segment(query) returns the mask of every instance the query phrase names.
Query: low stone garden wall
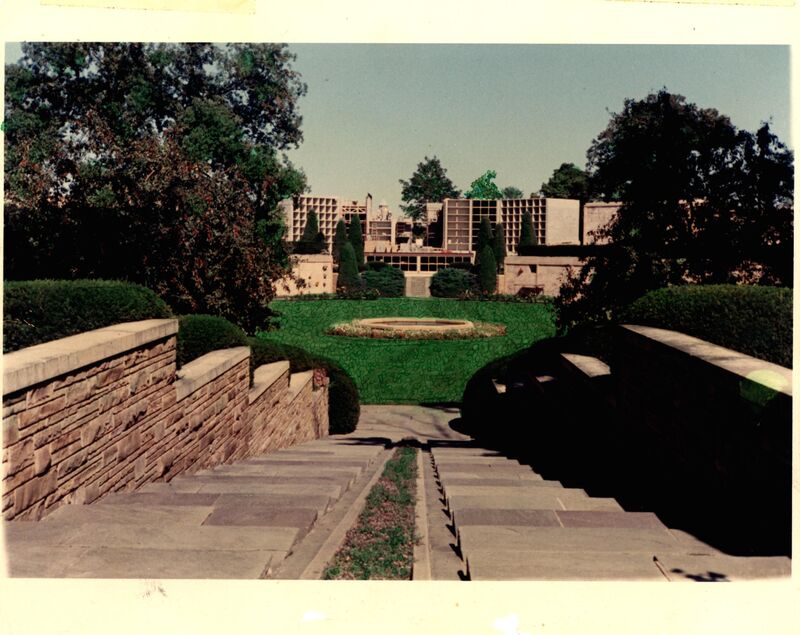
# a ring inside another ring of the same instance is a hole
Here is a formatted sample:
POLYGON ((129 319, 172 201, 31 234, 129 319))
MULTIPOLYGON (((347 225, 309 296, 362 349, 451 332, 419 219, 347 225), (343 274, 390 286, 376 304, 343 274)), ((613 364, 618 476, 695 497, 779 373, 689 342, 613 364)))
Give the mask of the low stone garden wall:
POLYGON ((325 436, 328 430, 327 379, 311 371, 290 375, 288 362, 278 362, 257 368, 252 388, 249 375, 250 348, 242 347, 211 352, 176 371, 176 346, 177 320, 148 320, 113 326, 24 349, 4 356, 3 391, 2 513, 5 519, 38 519, 64 503, 90 503, 113 491, 134 490, 147 483, 325 436))

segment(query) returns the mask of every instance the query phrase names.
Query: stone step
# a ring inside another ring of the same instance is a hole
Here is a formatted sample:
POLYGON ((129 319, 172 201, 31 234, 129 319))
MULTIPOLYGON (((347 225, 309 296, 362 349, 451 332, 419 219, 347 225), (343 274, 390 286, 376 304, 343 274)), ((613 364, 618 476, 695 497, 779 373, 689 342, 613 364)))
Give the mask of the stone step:
POLYGON ((501 580, 506 581, 534 580, 597 581, 627 580, 632 581, 666 581, 664 576, 655 564, 651 555, 643 552, 630 553, 620 552, 608 553, 596 552, 586 553, 570 551, 523 552, 489 549, 471 549, 466 564, 466 571, 470 580, 477 581, 501 580))
POLYGON ((536 487, 500 486, 496 487, 480 485, 453 485, 443 487, 444 498, 450 508, 456 507, 449 501, 457 500, 461 497, 491 497, 504 500, 512 504, 507 505, 508 508, 514 508, 513 500, 521 499, 528 499, 544 501, 550 501, 554 506, 550 509, 564 509, 558 504, 558 500, 573 500, 577 498, 587 498, 585 491, 580 489, 569 489, 561 487, 536 487))
MULTIPOLYGON (((96 523, 120 523, 137 524, 142 522, 157 523, 177 523, 195 526, 201 525, 214 508, 210 505, 195 506, 191 505, 153 505, 134 503, 119 505, 114 505, 109 502, 102 505, 64 505, 42 519, 40 525, 89 522, 96 523)), ((20 523, 10 523, 15 526, 20 523)))
POLYGON ((447 499, 451 516, 457 525, 459 510, 464 509, 509 509, 532 510, 574 510, 587 511, 591 510, 624 511, 614 499, 606 498, 595 498, 584 496, 563 495, 564 490, 541 488, 536 492, 528 492, 523 494, 496 496, 452 495, 447 499))
POLYGON ((254 465, 268 467, 278 467, 295 465, 313 469, 331 467, 357 467, 365 469, 373 462, 368 459, 360 460, 349 458, 330 458, 320 459, 317 457, 280 457, 276 455, 271 455, 267 458, 256 458, 243 460, 239 465, 254 465))
MULTIPOLYGON (((225 474, 251 476, 302 476, 308 475, 310 471, 308 465, 259 465, 238 463, 218 467, 208 471, 209 474, 225 474)), ((347 475, 354 479, 363 472, 363 468, 358 466, 316 466, 312 473, 316 475, 328 475, 332 476, 347 475)))
POLYGON ((170 506, 212 506, 220 495, 215 493, 185 493, 170 491, 161 492, 140 490, 135 492, 118 493, 102 498, 91 505, 115 505, 170 506))
POLYGON ((486 468, 497 467, 520 466, 519 461, 502 456, 495 457, 471 456, 447 456, 435 459, 435 463, 437 467, 444 466, 462 466, 471 469, 477 467, 488 467, 486 468))
POLYGON ((458 458, 507 458, 503 453, 493 450, 486 449, 481 447, 449 447, 447 448, 442 447, 438 448, 431 448, 431 453, 435 461, 444 460, 455 457, 458 458))
POLYGON ((266 476, 258 475, 248 475, 224 473, 203 472, 184 479, 175 479, 171 482, 177 487, 184 483, 200 483, 204 484, 217 483, 230 483, 238 485, 246 484, 281 485, 308 485, 312 486, 323 485, 338 486, 342 492, 346 491, 354 479, 352 474, 346 473, 341 473, 337 475, 301 476, 270 475, 266 476))
POLYGON ((514 478, 530 480, 543 480, 542 476, 534 472, 529 468, 525 466, 515 466, 484 468, 483 467, 470 469, 464 466, 457 465, 455 466, 439 466, 435 470, 440 479, 446 476, 477 479, 486 478, 503 478, 505 479, 514 478))
POLYGON ((463 557, 468 558, 472 549, 492 549, 496 551, 517 551, 521 557, 529 552, 646 552, 652 556, 656 553, 685 553, 693 548, 679 541, 667 530, 661 529, 580 527, 576 528, 507 526, 465 525, 459 527, 459 541, 463 557))
POLYGON ((483 478, 455 477, 445 476, 439 478, 444 488, 456 486, 463 486, 472 488, 481 486, 523 488, 535 487, 554 488, 563 488, 562 484, 558 481, 538 479, 518 478, 483 478))
POLYGON ((173 491, 183 492, 218 493, 297 495, 323 495, 335 500, 339 498, 343 490, 341 486, 326 484, 276 484, 264 483, 258 478, 243 477, 235 478, 207 478, 197 477, 179 481, 174 479, 170 484, 173 491))
POLYGON ((16 577, 105 578, 179 579, 254 579, 266 576, 270 569, 278 566, 286 556, 285 552, 271 551, 235 550, 147 549, 94 547, 90 548, 68 548, 58 554, 58 559, 54 562, 52 552, 49 561, 43 556, 40 567, 30 550, 15 552, 10 573, 16 577))
POLYGON ((765 557, 739 557, 722 554, 703 555, 672 553, 657 553, 656 556, 661 567, 670 581, 731 581, 788 578, 791 576, 791 559, 783 556, 765 557))

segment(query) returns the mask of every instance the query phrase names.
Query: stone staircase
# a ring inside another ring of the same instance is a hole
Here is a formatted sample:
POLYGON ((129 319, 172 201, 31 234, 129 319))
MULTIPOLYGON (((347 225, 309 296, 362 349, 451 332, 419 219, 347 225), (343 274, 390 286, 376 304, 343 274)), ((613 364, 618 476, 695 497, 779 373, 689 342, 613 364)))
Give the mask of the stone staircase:
POLYGON ((790 575, 790 559, 785 557, 736 557, 727 555, 684 532, 668 528, 651 512, 627 512, 612 498, 591 497, 582 489, 564 487, 557 481, 544 479, 527 465, 471 442, 431 441, 431 458, 441 494, 463 563, 466 578, 472 580, 626 580, 719 581, 786 577, 790 575))
POLYGON ((18 577, 132 578, 264 578, 277 568, 316 524, 336 507, 345 492, 369 480, 386 452, 387 439, 332 436, 254 458, 143 486, 137 492, 112 494, 93 505, 64 505, 41 521, 4 521, 9 576, 18 577))

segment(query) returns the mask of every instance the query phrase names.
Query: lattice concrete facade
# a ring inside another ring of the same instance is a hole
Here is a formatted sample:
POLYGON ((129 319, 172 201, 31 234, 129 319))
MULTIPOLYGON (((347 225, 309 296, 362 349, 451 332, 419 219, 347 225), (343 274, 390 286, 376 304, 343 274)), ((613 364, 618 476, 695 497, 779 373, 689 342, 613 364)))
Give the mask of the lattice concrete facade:
POLYGON ((354 215, 360 218, 364 237, 368 236, 372 204, 372 197, 368 195, 364 201, 355 200, 332 196, 301 196, 296 199, 296 203, 289 199, 282 201, 279 205, 283 213, 285 224, 287 228, 287 240, 291 242, 300 239, 306 226, 308 215, 311 210, 316 212, 319 222, 319 228, 325 237, 327 249, 331 250, 337 222, 342 218, 348 225, 354 215))
POLYGON ((475 251, 480 225, 483 218, 488 218, 494 227, 500 221, 503 225, 508 253, 515 253, 520 236, 523 216, 525 212, 530 212, 536 237, 541 245, 580 244, 580 203, 576 200, 567 199, 533 198, 531 199, 500 199, 494 200, 446 199, 443 204, 444 226, 443 248, 447 250, 462 251, 475 251))

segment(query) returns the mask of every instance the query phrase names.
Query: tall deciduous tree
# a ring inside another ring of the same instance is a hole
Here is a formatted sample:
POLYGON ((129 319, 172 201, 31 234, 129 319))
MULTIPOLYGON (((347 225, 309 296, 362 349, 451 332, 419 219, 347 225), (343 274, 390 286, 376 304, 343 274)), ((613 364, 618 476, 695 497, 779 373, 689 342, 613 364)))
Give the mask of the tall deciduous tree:
POLYGON ((472 182, 469 190, 465 193, 465 197, 469 199, 503 199, 503 194, 494 182, 497 175, 494 170, 489 170, 472 182))
POLYGON ((755 134, 735 128, 727 117, 712 109, 702 109, 665 89, 640 100, 626 100, 623 111, 613 115, 606 129, 595 139, 588 152, 589 175, 595 190, 607 200, 614 198, 624 203, 613 221, 602 233, 612 242, 605 254, 590 259, 562 290, 558 300, 562 327, 579 321, 604 320, 614 316, 619 309, 651 289, 684 283, 740 282, 791 285, 793 206, 793 155, 764 124, 755 134))
POLYGON ((306 89, 291 66, 293 56, 281 45, 53 43, 24 45, 20 62, 7 66, 5 101, 5 165, 6 277, 123 277, 158 289, 177 311, 219 313, 251 328, 268 313, 266 305, 272 296, 271 281, 282 274, 287 262, 282 236, 282 224, 275 208, 279 200, 305 189, 305 176, 278 153, 302 141, 296 103, 306 89), (180 239, 193 244, 193 251, 181 259, 180 239), (233 271, 224 264, 235 252, 240 258, 233 271))
POLYGON ((576 199, 584 202, 588 200, 589 192, 589 181, 586 172, 572 163, 562 163, 553 173, 549 180, 541 185, 539 195, 543 197, 555 198, 576 199))
POLYGON ((360 217, 354 214, 351 218, 349 226, 348 239, 353 248, 356 262, 359 269, 363 268, 364 264, 364 243, 362 227, 360 217))
POLYGON ((446 198, 456 198, 460 196, 460 192, 446 175, 446 171, 437 157, 430 158, 426 156, 422 162, 418 164, 416 170, 408 181, 400 179, 401 188, 401 197, 405 204, 400 206, 404 213, 415 221, 421 221, 424 216, 426 203, 437 203, 442 201, 446 198))

